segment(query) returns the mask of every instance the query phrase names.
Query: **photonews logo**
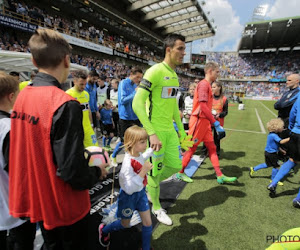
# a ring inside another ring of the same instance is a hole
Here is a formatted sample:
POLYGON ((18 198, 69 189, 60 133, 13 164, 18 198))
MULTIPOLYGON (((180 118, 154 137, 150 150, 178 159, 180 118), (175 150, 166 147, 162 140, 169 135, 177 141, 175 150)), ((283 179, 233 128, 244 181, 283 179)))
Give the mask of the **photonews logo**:
POLYGON ((300 236, 298 235, 276 235, 278 236, 272 235, 267 235, 266 238, 266 242, 269 243, 290 243, 299 242, 300 244, 300 236))

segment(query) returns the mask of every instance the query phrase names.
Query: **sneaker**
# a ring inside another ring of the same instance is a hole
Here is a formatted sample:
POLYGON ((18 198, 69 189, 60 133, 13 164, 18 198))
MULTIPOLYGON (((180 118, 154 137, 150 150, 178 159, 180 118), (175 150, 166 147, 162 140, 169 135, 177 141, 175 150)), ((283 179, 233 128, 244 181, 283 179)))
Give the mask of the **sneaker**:
POLYGON ((223 174, 222 176, 218 176, 217 178, 217 182, 220 184, 227 183, 231 183, 236 181, 237 179, 237 177, 228 177, 223 174))
POLYGON ((161 208, 157 210, 152 210, 152 212, 156 217, 158 221, 166 225, 172 225, 172 221, 170 217, 166 214, 166 210, 165 210, 161 208))
POLYGON ((249 170, 249 174, 251 178, 252 178, 255 172, 253 167, 250 167, 249 170))
MULTIPOLYGON (((284 183, 279 181, 277 184, 277 185, 282 186, 284 185, 284 183)), ((273 180, 270 180, 270 184, 272 181, 273 180)))
POLYGON ((117 167, 118 165, 116 158, 117 157, 113 157, 112 155, 110 156, 111 164, 113 167, 117 167))
POLYGON ((276 186, 274 186, 271 184, 273 183, 269 184, 267 188, 270 192, 269 194, 270 198, 275 198, 276 196, 276 186))
POLYGON ((296 208, 300 208, 300 201, 296 198, 294 199, 293 200, 293 206, 296 208))
POLYGON ((194 181, 184 173, 176 173, 176 178, 180 180, 184 181, 188 183, 192 183, 194 181))
POLYGON ((104 222, 103 224, 102 222, 99 226, 98 230, 99 234, 99 240, 100 244, 104 247, 108 247, 110 243, 110 238, 109 234, 105 235, 102 231, 105 226, 104 222))

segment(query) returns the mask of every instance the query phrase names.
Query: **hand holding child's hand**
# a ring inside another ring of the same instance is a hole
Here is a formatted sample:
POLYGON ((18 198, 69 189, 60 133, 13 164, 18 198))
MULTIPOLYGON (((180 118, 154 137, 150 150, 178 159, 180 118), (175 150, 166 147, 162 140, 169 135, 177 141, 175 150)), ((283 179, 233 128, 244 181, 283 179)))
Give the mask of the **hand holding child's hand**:
POLYGON ((145 162, 143 166, 143 167, 148 173, 153 167, 153 165, 149 162, 145 162))

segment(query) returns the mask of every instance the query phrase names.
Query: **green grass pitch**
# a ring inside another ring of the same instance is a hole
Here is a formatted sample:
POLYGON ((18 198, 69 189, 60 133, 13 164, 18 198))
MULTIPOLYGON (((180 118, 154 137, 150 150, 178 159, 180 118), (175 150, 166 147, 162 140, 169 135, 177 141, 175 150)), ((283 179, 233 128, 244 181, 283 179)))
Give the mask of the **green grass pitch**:
POLYGON ((274 101, 262 101, 244 100, 245 110, 238 110, 238 104, 230 105, 228 115, 225 120, 225 128, 227 135, 221 142, 221 153, 220 166, 225 175, 238 177, 238 183, 231 185, 221 185, 217 184, 214 170, 208 158, 204 162, 194 175, 194 182, 187 185, 172 208, 168 209, 168 213, 173 220, 173 226, 167 226, 160 224, 153 234, 153 249, 193 249, 232 250, 265 249, 272 243, 266 240, 268 236, 277 236, 289 229, 299 227, 299 216, 300 210, 293 208, 292 201, 298 192, 299 186, 299 180, 297 176, 290 176, 284 181, 284 185, 277 188, 278 197, 274 199, 269 198, 267 189, 270 179, 271 169, 264 169, 256 173, 254 178, 250 178, 248 168, 264 162, 264 150, 268 132, 265 124, 271 119, 275 118, 277 113, 273 107, 274 101))

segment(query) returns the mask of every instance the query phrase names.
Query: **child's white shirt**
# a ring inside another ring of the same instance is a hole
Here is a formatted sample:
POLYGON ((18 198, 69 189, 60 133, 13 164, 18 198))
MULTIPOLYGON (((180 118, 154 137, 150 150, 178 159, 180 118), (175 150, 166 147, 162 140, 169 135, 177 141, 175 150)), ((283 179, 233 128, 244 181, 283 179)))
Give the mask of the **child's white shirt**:
POLYGON ((122 189, 125 192, 129 195, 133 194, 134 192, 138 192, 142 190, 144 187, 144 183, 143 185, 144 178, 140 177, 134 170, 132 166, 132 160, 136 161, 142 165, 144 165, 145 161, 150 157, 153 156, 153 150, 152 148, 148 148, 144 153, 140 153, 140 156, 136 157, 131 156, 130 154, 126 152, 122 164, 121 170, 119 174, 119 182, 122 189))

